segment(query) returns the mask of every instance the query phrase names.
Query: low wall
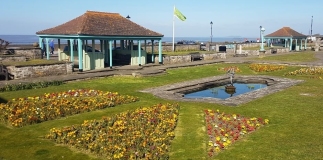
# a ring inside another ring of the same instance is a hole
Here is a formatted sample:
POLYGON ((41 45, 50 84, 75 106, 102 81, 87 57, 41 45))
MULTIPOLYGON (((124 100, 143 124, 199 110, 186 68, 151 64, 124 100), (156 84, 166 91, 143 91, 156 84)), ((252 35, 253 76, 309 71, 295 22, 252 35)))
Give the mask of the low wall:
POLYGON ((40 59, 41 57, 41 48, 35 47, 10 47, 8 48, 4 50, 3 49, 4 54, 10 55, 23 56, 29 59, 40 59))
POLYGON ((70 62, 65 62, 67 63, 48 64, 39 65, 19 66, 8 66, 6 67, 10 75, 11 79, 22 79, 40 77, 49 76, 62 75, 71 74, 72 72, 72 63, 70 62))
MULTIPOLYGON (((241 50, 241 52, 240 54, 238 49, 236 52, 237 53, 231 52, 226 52, 230 55, 239 54, 256 55, 259 55, 259 50, 241 50)), ((279 53, 285 53, 290 52, 289 49, 290 48, 277 48, 276 50, 276 54, 279 53)), ((272 54, 272 49, 268 49, 270 50, 266 50, 265 54, 272 54)))
MULTIPOLYGON (((163 54, 163 64, 175 64, 186 63, 191 62, 192 58, 191 55, 186 55, 170 56, 164 56, 163 54)), ((226 57, 226 53, 215 53, 211 54, 201 54, 201 55, 203 58, 203 60, 210 60, 221 59, 225 59, 226 57)), ((159 63, 158 56, 155 56, 155 63, 159 63)))
POLYGON ((22 56, 7 55, 4 55, 0 57, 0 61, 3 62, 18 62, 16 61, 22 62, 26 61, 26 57, 22 56))
MULTIPOLYGON (((175 44, 174 47, 175 51, 193 51, 200 50, 200 45, 198 44, 175 44)), ((173 51, 173 45, 171 44, 163 44, 162 47, 163 52, 169 52, 173 51)), ((146 47, 146 51, 151 53, 152 49, 152 46, 151 45, 147 45, 146 47)), ((154 45, 154 53, 159 52, 159 48, 158 45, 154 45)), ((141 48, 144 48, 144 44, 143 47, 141 48)))

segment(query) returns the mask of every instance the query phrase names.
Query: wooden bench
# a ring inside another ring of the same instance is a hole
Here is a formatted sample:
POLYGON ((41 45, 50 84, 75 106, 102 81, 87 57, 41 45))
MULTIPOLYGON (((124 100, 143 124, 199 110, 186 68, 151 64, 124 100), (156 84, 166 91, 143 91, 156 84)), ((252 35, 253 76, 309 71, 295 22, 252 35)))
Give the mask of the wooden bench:
POLYGON ((0 75, 4 75, 5 77, 6 82, 7 81, 9 76, 8 70, 5 68, 6 67, 1 64, 0 67, 0 75))

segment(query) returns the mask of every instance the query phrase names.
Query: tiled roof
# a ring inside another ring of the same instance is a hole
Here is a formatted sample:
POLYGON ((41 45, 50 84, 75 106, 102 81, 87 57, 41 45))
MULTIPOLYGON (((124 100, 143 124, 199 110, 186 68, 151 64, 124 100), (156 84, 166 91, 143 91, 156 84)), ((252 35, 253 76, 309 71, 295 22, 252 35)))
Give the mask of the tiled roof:
POLYGON ((307 36, 298 32, 294 30, 289 27, 284 27, 272 33, 265 36, 266 37, 307 37, 307 36))
POLYGON ((117 13, 98 12, 94 11, 87 11, 86 13, 72 20, 58 26, 40 31, 35 33, 39 35, 43 34, 58 35, 83 35, 104 36, 155 36, 162 37, 163 35, 143 27, 131 21, 117 13))

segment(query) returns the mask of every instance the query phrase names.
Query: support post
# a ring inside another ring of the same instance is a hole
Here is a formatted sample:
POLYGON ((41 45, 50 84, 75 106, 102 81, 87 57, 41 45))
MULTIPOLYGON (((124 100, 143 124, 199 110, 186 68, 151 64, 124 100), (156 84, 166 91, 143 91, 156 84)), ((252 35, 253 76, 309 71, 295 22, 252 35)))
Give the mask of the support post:
POLYGON ((79 72, 83 72, 83 42, 79 37, 78 42, 78 51, 79 65, 79 72))
POLYGON ((70 61, 74 63, 74 40, 72 39, 71 38, 69 42, 70 50, 70 61))
POLYGON ((152 63, 156 62, 155 61, 154 50, 154 40, 152 40, 152 63))
POLYGON ((159 40, 159 64, 163 64, 162 59, 162 42, 163 41, 159 40))
POLYGON ((49 42, 48 44, 49 39, 47 38, 45 39, 46 43, 46 52, 47 56, 46 54, 47 60, 49 60, 49 42))
POLYGON ((112 69, 112 40, 109 40, 109 61, 110 69, 112 69))
POLYGON ((138 59, 139 57, 138 61, 140 67, 141 65, 141 42, 142 41, 138 40, 138 59))

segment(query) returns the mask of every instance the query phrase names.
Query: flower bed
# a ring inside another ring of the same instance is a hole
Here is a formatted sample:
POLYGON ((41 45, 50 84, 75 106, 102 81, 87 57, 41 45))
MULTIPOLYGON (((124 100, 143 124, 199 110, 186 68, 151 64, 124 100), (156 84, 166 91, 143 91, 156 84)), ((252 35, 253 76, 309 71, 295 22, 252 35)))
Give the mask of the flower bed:
POLYGON ((234 70, 234 72, 242 72, 241 69, 236 66, 232 66, 228 67, 218 68, 217 70, 228 72, 229 71, 234 70))
POLYGON ((134 102, 138 100, 138 98, 131 96, 124 95, 120 95, 117 93, 98 91, 100 90, 91 90, 82 89, 78 90, 70 90, 65 92, 55 93, 45 93, 44 95, 35 97, 30 97, 14 99, 5 104, 4 103, 0 104, 0 121, 4 122, 15 127, 20 127, 36 123, 40 123, 46 121, 56 119, 62 117, 105 108, 114 106, 120 104, 134 102))
POLYGON ((310 78, 321 79, 323 78, 323 68, 321 67, 311 67, 309 68, 301 68, 301 69, 286 73, 284 76, 292 75, 293 76, 306 76, 310 78))
POLYGON ((211 157, 215 155, 222 150, 226 149, 231 144, 240 139, 245 135, 249 133, 254 131, 263 125, 268 124, 269 120, 267 119, 263 120, 262 118, 247 118, 237 114, 230 114, 220 113, 219 109, 218 111, 211 110, 204 110, 207 130, 207 133, 209 137, 208 148, 208 155, 211 157))
POLYGON ((69 145, 81 150, 96 154, 98 156, 107 159, 168 159, 167 151, 171 141, 174 137, 174 131, 177 122, 179 111, 179 106, 167 104, 167 105, 158 104, 154 106, 141 108, 131 111, 124 112, 112 117, 104 117, 100 120, 85 120, 83 124, 79 125, 75 125, 58 129, 54 128, 50 130, 50 133, 45 137, 54 140, 56 143, 69 145))
POLYGON ((250 64, 249 67, 252 70, 258 72, 270 72, 280 70, 285 69, 285 66, 284 65, 280 65, 264 64, 260 64, 252 63, 254 64, 250 64))

